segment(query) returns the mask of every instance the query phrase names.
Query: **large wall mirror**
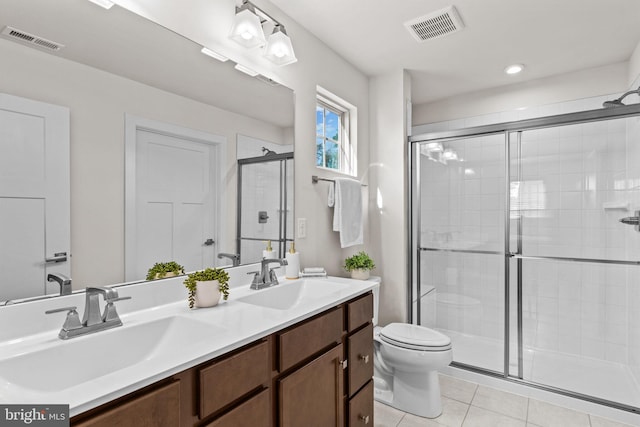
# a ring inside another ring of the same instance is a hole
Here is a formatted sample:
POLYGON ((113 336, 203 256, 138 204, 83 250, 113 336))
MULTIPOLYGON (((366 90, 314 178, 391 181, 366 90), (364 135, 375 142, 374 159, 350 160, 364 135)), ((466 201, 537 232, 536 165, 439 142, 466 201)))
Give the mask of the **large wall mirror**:
POLYGON ((190 270, 232 264, 237 253, 241 263, 256 262, 261 255, 262 240, 275 240, 272 246, 284 248, 292 233, 286 234, 293 217, 293 91, 265 78, 248 76, 235 70, 231 61, 223 63, 202 54, 199 44, 116 5, 107 11, 85 0, 3 0, 0 4, 0 54, 3 64, 0 80, 0 167, 0 264, 4 276, 0 283, 0 302, 60 293, 59 284, 46 281, 51 272, 72 277, 73 289, 142 280, 153 262, 176 260, 190 270), (68 238, 55 247, 56 234, 64 234, 64 225, 56 226, 46 215, 65 213, 50 199, 39 199, 33 180, 49 193, 62 193, 68 199, 68 238), (242 204, 238 194, 239 170, 247 164, 240 186, 248 199, 242 204), (48 140, 67 137, 67 148, 55 148, 48 140), (286 166, 275 167, 276 159, 285 158, 286 166), (243 250, 242 239, 253 245, 243 250), (39 249, 28 248, 39 243, 39 249))

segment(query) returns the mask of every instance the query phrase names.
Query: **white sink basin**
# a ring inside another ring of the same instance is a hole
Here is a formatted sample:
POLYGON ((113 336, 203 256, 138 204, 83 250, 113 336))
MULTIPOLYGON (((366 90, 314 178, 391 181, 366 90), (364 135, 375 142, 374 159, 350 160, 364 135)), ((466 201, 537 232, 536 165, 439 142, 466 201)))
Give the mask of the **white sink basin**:
POLYGON ((106 330, 64 341, 60 341, 46 348, 0 360, 0 385, 13 385, 38 391, 49 392, 68 388, 158 357, 169 353, 173 354, 197 343, 200 337, 223 333, 224 330, 200 321, 180 316, 174 316, 143 323, 106 330))
POLYGON ((329 296, 345 289, 345 285, 341 283, 331 281, 327 279, 302 279, 297 281, 287 282, 283 282, 272 287, 261 290, 253 291, 254 293, 248 295, 237 299, 237 301, 254 305, 264 307, 280 310, 287 310, 293 308, 306 302, 329 296))

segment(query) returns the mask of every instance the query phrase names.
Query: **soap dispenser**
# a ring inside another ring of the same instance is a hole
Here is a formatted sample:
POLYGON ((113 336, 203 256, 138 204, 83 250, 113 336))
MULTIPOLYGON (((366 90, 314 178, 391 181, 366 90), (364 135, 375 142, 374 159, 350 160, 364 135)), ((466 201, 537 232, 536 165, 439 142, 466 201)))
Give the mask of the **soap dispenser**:
POLYGON ((286 254, 285 258, 287 262, 286 269, 286 279, 295 279, 299 278, 300 266, 300 262, 299 253, 295 251, 295 243, 292 241, 289 252, 286 254))
POLYGON ((275 251, 273 251, 271 244, 271 240, 269 240, 268 239, 266 248, 262 253, 263 259, 272 259, 276 258, 275 251))

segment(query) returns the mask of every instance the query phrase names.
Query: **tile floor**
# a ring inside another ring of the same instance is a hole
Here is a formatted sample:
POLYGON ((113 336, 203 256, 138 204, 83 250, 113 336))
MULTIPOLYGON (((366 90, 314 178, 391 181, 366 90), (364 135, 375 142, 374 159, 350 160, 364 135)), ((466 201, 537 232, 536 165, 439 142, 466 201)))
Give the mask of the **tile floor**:
POLYGON ((440 379, 443 407, 443 414, 434 419, 427 419, 403 412, 375 401, 375 427, 427 427, 431 426, 466 427, 628 427, 628 425, 554 405, 544 402, 444 375, 440 375, 440 379))

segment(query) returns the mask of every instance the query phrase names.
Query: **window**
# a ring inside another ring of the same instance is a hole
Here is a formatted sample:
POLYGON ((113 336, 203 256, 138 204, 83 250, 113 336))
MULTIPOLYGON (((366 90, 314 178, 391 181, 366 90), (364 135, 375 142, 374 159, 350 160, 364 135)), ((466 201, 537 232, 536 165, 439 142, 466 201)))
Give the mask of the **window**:
POLYGON ((322 89, 318 88, 316 111, 316 166, 355 176, 357 171, 355 159, 355 133, 352 127, 355 117, 356 109, 346 102, 322 89))

